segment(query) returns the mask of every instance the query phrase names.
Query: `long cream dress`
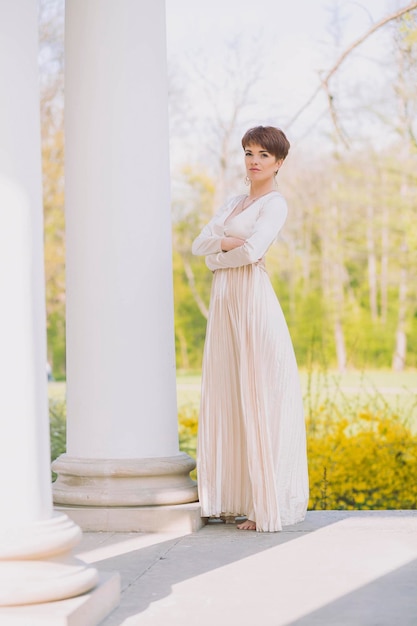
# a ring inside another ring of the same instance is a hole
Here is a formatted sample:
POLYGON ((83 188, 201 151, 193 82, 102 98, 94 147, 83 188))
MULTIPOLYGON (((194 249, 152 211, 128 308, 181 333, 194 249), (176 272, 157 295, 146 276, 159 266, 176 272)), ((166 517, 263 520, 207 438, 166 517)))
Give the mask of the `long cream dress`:
POLYGON ((201 403, 198 434, 197 467, 199 495, 203 516, 245 516, 256 522, 256 530, 274 532, 304 519, 308 501, 308 480, 305 433, 302 398, 296 361, 286 322, 265 268, 263 257, 283 226, 287 215, 287 206, 282 194, 273 191, 255 201, 239 214, 231 215, 243 196, 235 197, 225 204, 193 242, 192 253, 206 256, 206 265, 214 271, 203 361, 201 403), (228 252, 221 252, 221 239, 227 235, 245 239, 245 245, 228 252))

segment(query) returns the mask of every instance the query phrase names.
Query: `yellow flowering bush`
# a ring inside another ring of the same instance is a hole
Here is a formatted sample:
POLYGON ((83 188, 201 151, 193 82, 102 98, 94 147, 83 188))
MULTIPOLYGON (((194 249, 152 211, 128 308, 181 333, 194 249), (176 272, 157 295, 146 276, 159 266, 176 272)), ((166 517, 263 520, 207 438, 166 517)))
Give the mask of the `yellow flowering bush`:
MULTIPOLYGON (((191 405, 182 408, 179 414, 178 426, 179 436, 179 441, 180 449, 194 458, 196 457, 197 431, 198 431, 198 412, 196 408, 191 405)), ((196 470, 193 470, 190 475, 195 481, 196 477, 196 470)))
POLYGON ((386 415, 381 412, 364 409, 348 420, 340 417, 330 420, 326 411, 322 408, 307 422, 310 487, 310 509, 412 509, 417 508, 417 438, 396 415, 386 415))
MULTIPOLYGON (((309 509, 417 509, 417 438, 398 416, 374 409, 363 408, 346 418, 340 415, 333 403, 325 404, 312 411, 307 422, 307 430, 310 490, 309 509)), ((180 448, 195 458, 196 441, 198 426, 198 413, 194 406, 182 408, 179 417, 180 448)))

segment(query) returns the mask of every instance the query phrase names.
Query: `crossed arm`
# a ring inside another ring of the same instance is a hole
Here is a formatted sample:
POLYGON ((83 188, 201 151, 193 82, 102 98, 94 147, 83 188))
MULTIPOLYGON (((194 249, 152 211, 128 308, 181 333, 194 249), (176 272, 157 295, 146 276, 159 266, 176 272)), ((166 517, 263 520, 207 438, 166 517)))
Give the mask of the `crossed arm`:
POLYGON ((229 236, 225 236, 225 237, 221 239, 221 248, 222 252, 227 252, 244 245, 246 240, 236 237, 229 236))
POLYGON ((206 263, 210 270, 238 267, 255 263, 262 258, 277 236, 285 221, 287 214, 287 206, 283 196, 275 196, 267 201, 261 209, 251 236, 245 240, 235 237, 225 237, 215 236, 211 227, 213 221, 207 225, 193 243, 192 252, 198 255, 206 255, 206 263))

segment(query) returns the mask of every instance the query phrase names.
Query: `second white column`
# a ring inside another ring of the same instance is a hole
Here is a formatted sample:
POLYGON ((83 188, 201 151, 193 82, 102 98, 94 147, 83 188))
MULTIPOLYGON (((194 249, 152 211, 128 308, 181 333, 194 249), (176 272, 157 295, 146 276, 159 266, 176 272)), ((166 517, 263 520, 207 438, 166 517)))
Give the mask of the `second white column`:
MULTIPOLYGON (((165 21, 164 0, 150 2, 136 0, 68 0, 66 8, 66 128, 67 313, 67 454, 60 457, 53 466, 59 477, 54 486, 54 499, 57 504, 100 507, 171 505, 197 501, 196 485, 188 475, 195 465, 192 459, 178 450, 173 306, 165 21)), ((101 522, 86 523, 78 516, 77 521, 85 527, 106 529, 101 522)))

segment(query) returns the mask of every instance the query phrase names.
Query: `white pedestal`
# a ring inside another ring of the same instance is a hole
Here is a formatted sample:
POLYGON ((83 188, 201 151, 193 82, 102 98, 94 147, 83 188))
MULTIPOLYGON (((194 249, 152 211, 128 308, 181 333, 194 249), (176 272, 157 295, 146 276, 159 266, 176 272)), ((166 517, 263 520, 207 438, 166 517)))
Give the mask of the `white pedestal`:
POLYGON ((120 597, 120 576, 116 573, 101 573, 95 588, 87 593, 76 597, 51 603, 42 603, 23 606, 4 607, 0 608, 0 626, 97 626, 118 605, 120 597))
POLYGON ((98 572, 72 556, 72 550, 81 540, 81 529, 63 513, 56 513, 50 519, 2 530, 0 534, 0 606, 27 604, 53 601, 78 595, 90 590, 98 583, 98 572))
POLYGON ((197 531, 204 526, 206 520, 201 517, 201 508, 199 503, 191 503, 191 504, 131 507, 118 507, 56 506, 56 510, 66 514, 85 531, 124 532, 173 533, 190 534, 197 531))
POLYGON ((170 505, 197 501, 197 485, 190 477, 190 473, 195 467, 195 461, 182 452, 175 456, 144 459, 109 459, 105 460, 74 458, 66 454, 61 455, 51 466, 58 476, 54 486, 54 504, 70 504, 82 506, 123 506, 170 505))

